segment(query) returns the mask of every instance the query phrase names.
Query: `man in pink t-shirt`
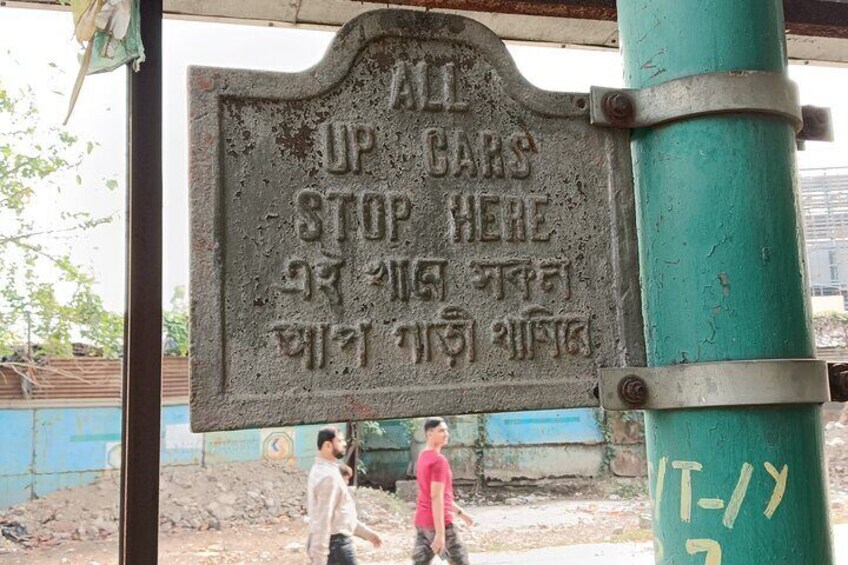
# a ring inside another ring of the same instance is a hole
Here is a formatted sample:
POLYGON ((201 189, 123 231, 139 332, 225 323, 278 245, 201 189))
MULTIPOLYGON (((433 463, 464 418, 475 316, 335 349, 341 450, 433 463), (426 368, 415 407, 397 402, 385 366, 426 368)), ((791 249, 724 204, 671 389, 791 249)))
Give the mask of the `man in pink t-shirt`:
POLYGON ((451 468, 447 458, 441 453, 443 446, 447 444, 449 437, 448 426, 442 418, 428 418, 424 424, 426 447, 419 455, 416 468, 418 491, 415 525, 417 531, 413 554, 413 565, 429 565, 436 554, 443 560, 447 560, 452 565, 469 565, 468 552, 453 523, 455 515, 471 526, 474 522, 473 518, 454 502, 451 468))

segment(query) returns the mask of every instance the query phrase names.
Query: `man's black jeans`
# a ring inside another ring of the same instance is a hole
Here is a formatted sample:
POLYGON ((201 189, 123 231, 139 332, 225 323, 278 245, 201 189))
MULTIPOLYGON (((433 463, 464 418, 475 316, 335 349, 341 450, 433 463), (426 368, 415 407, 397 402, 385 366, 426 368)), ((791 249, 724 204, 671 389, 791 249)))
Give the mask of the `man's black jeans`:
POLYGON ((329 553, 327 565, 357 565, 353 541, 350 536, 339 534, 335 534, 330 537, 329 553))

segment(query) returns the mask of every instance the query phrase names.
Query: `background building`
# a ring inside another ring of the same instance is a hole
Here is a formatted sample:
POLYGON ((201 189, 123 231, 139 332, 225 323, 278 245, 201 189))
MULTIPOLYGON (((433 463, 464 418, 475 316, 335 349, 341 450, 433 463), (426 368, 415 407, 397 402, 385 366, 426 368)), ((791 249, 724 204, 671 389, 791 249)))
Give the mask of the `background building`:
POLYGON ((845 298, 848 293, 848 166, 839 168, 801 169, 800 174, 800 187, 809 277, 814 311, 845 311, 845 298))

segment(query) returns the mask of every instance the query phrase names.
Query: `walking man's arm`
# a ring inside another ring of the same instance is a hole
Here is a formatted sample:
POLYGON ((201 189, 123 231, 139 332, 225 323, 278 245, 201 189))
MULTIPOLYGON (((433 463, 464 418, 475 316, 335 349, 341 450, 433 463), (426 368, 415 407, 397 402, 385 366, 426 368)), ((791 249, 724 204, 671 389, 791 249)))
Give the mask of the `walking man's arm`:
POLYGON ((456 515, 460 517, 466 524, 468 526, 474 525, 475 521, 474 517, 470 514, 463 508, 454 502, 453 507, 456 511, 456 515))
POLYGON ((445 514, 444 501, 445 483, 433 481, 430 486, 431 496, 431 503, 435 532, 435 536, 431 548, 434 554, 441 556, 445 547, 445 514))
POLYGON ((379 548, 382 544, 382 540, 377 532, 371 529, 360 522, 357 522, 356 528, 354 532, 354 535, 370 542, 375 548, 379 548))
POLYGON ((329 554, 329 547, 331 534, 333 513, 338 501, 340 493, 336 483, 331 477, 325 477, 315 485, 314 496, 314 511, 310 519, 309 527, 310 531, 308 553, 311 565, 326 565, 329 554))

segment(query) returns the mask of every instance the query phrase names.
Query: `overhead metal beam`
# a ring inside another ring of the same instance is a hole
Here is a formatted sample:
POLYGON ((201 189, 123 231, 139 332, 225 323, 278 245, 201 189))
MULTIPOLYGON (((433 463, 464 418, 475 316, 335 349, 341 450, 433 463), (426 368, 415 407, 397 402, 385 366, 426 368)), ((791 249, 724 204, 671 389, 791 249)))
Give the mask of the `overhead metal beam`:
MULTIPOLYGON (((391 4, 455 10, 462 10, 539 16, 609 21, 617 21, 616 0, 387 0, 391 4)), ((787 32, 799 35, 826 37, 848 38, 848 3, 840 0, 783 0, 787 32)))
MULTIPOLYGON (((447 11, 471 17, 488 26, 506 40, 537 42, 598 48, 618 48, 615 0, 388 0, 380 2, 352 0, 247 0, 240 2, 229 0, 164 0, 165 17, 274 26, 335 27, 366 11, 390 6, 447 11)), ((784 0, 788 51, 789 57, 796 60, 848 64, 848 2, 841 0, 784 0)), ((61 8, 57 0, 3 0, 0 6, 61 8)))
MULTIPOLYGON (((563 30, 556 41, 561 43, 605 47, 618 47, 618 38, 616 27, 617 13, 615 0, 388 0, 389 4, 419 8, 468 11, 473 18, 475 12, 510 14, 541 19, 551 18, 573 20, 584 23, 572 24, 563 30), (611 30, 611 34, 601 45, 593 38, 599 28, 611 30), (572 32, 570 28, 577 28, 577 33, 572 32)), ((791 59, 843 64, 848 63, 848 2, 841 0, 783 0, 788 54, 791 59)), ((516 28, 517 35, 532 35, 535 30, 524 22, 522 26, 516 28)), ((529 37, 513 37, 509 32, 501 36, 510 39, 541 40, 529 37)))
POLYGON ((387 4, 392 4, 454 10, 479 11, 496 13, 529 15, 562 18, 572 18, 590 20, 616 21, 616 9, 615 0, 388 0, 387 4))

